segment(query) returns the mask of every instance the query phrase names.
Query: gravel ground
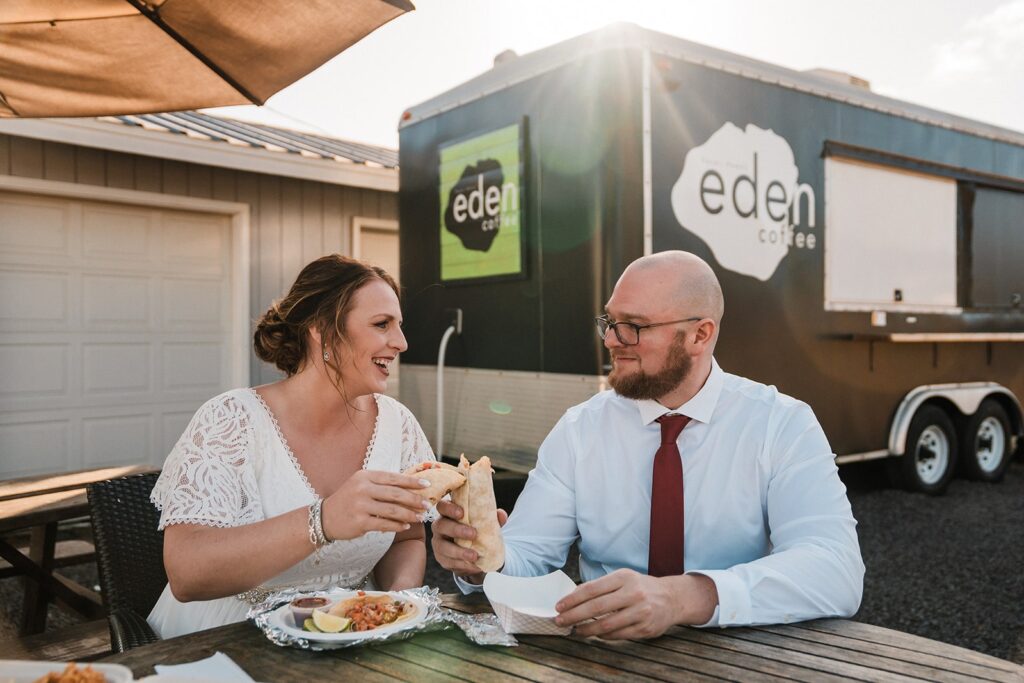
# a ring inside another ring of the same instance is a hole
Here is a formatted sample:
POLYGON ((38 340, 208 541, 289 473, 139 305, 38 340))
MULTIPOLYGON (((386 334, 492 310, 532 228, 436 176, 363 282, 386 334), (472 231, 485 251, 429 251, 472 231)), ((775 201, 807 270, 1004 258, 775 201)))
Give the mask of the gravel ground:
POLYGON ((883 463, 870 463, 844 468, 866 568, 864 599, 855 620, 928 637, 1024 664, 1024 461, 1013 462, 1003 482, 993 485, 956 479, 943 497, 932 497, 871 485, 884 479, 883 463))
MULTIPOLYGON (((956 479, 944 497, 929 497, 888 487, 882 462, 845 466, 841 470, 857 520, 861 545, 867 571, 863 604, 854 619, 965 647, 1024 664, 1024 461, 1014 462, 1001 485, 989 485, 956 479)), ((0 640, 15 636, 21 609, 21 579, 0 579, 0 640)), ((426 582, 448 592, 456 590, 450 575, 429 558, 426 582)), ((95 567, 82 566, 64 569, 65 574, 86 585, 96 584, 95 567)), ((75 623, 78 619, 51 606, 48 627, 57 628, 75 623)), ((571 559, 569 573, 576 573, 571 559)))

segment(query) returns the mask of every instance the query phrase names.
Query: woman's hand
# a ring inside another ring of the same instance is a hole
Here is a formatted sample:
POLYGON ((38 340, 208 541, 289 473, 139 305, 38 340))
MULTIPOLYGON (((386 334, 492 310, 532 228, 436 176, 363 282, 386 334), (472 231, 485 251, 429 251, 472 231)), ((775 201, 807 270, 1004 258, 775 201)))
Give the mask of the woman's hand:
POLYGON ((423 513, 430 509, 430 504, 419 495, 418 491, 429 486, 429 481, 417 477, 382 471, 358 470, 334 493, 324 501, 322 509, 323 528, 325 536, 330 540, 346 540, 359 537, 370 531, 401 532, 420 522, 423 513))

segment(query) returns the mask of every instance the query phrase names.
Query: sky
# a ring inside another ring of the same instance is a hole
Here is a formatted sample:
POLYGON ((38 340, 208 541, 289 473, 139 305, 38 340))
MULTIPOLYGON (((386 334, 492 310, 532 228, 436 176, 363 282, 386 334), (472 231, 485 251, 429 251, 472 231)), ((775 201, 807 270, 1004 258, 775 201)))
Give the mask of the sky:
POLYGON ((324 133, 344 139, 398 148, 397 126, 402 112, 492 68, 494 56, 508 48, 522 55, 620 20, 792 69, 829 68, 868 79, 874 92, 1024 132, 1024 0, 688 0, 412 0, 417 9, 390 22, 312 73, 272 97, 264 107, 227 107, 205 111, 247 120, 324 133))

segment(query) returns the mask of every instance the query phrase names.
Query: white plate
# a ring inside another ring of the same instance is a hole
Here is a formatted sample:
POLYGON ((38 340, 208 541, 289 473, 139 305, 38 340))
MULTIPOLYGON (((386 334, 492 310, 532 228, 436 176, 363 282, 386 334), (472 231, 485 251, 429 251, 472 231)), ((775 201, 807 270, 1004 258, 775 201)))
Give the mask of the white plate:
MULTIPOLYGON (((51 672, 61 673, 67 667, 67 662, 0 660, 0 680, 4 683, 31 683, 51 672)), ((134 679, 132 672, 124 666, 115 664, 85 663, 77 663, 77 667, 80 671, 88 666, 104 675, 106 683, 131 683, 134 679)))
MULTIPOLYGON (((290 635, 313 641, 330 642, 341 642, 354 641, 405 630, 424 621, 427 615, 427 605, 417 598, 402 593, 375 591, 365 591, 366 596, 388 595, 395 599, 413 604, 417 610, 415 614, 396 623, 379 627, 369 631, 333 633, 319 633, 306 631, 296 626, 290 608, 290 604, 284 604, 269 614, 269 624, 284 631, 290 635)), ((330 599, 332 604, 356 596, 357 591, 333 591, 326 593, 316 593, 330 599)))

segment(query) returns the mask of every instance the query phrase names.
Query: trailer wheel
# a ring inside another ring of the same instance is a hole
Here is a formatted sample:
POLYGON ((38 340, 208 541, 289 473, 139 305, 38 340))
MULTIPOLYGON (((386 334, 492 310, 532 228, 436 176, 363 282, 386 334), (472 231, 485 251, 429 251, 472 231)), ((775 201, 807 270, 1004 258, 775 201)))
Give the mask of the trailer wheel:
POLYGON ((935 405, 923 405, 915 414, 909 426, 905 451, 901 458, 900 467, 903 483, 907 488, 933 495, 938 495, 944 492, 953 477, 957 453, 956 431, 952 420, 945 411, 935 405))
POLYGON ((965 421, 962 434, 963 469, 968 478, 981 481, 998 482, 1003 478, 1010 460, 1010 420, 1004 408, 996 400, 988 399, 982 402, 977 411, 965 421))

